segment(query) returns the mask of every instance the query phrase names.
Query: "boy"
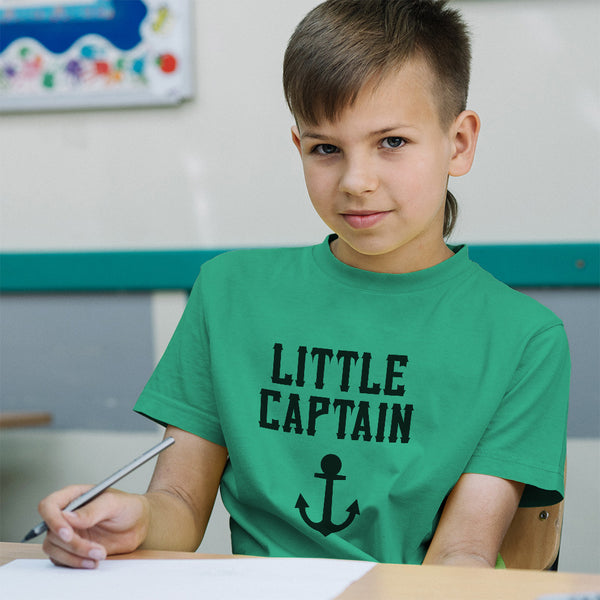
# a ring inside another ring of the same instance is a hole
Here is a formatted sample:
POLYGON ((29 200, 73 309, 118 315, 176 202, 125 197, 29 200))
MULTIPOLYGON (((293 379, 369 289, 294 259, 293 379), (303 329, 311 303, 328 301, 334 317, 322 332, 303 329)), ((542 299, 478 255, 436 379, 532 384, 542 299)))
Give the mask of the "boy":
POLYGON ((334 234, 316 247, 231 252, 203 265, 184 315, 165 354, 136 405, 136 410, 164 424, 177 443, 160 457, 146 496, 109 492, 73 514, 59 510, 84 489, 74 485, 43 500, 39 509, 50 530, 43 547, 55 563, 92 568, 107 555, 139 548, 194 550, 200 544, 219 485, 230 516, 233 550, 238 554, 350 558, 391 562, 494 566, 502 540, 519 503, 542 506, 562 499, 569 360, 563 325, 550 311, 501 284, 469 260, 466 247, 447 247, 457 207, 447 188, 448 177, 469 172, 479 131, 478 115, 466 109, 470 54, 468 35, 458 14, 436 0, 328 0, 308 14, 291 38, 284 61, 284 89, 295 120, 291 135, 301 157, 311 203, 334 234))

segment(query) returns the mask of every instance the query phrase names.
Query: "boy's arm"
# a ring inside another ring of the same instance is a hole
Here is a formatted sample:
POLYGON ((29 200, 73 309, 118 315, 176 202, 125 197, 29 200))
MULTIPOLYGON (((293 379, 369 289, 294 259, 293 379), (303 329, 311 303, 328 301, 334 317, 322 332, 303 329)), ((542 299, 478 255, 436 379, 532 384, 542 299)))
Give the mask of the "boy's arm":
POLYGON ((146 497, 150 506, 151 523, 146 538, 140 547, 152 549, 195 551, 201 542, 212 511, 215 499, 228 456, 226 448, 174 427, 168 427, 165 436, 173 436, 176 441, 169 454, 165 452, 159 458, 146 497))
POLYGON ((223 447, 176 428, 168 427, 166 435, 174 436, 176 443, 159 457, 148 491, 145 495, 129 494, 115 490, 106 491, 89 504, 70 514, 62 512, 62 508, 89 486, 70 486, 51 495, 40 503, 39 510, 49 529, 43 548, 54 563, 74 567, 92 568, 108 554, 127 553, 139 547, 170 550, 195 550, 201 542, 210 515, 227 458, 227 450, 223 447))
POLYGON ((466 473, 461 476, 448 497, 435 533, 425 558, 422 564, 443 564, 461 566, 495 567, 499 549, 516 511, 524 488, 525 484, 487 475, 471 473, 466 473))

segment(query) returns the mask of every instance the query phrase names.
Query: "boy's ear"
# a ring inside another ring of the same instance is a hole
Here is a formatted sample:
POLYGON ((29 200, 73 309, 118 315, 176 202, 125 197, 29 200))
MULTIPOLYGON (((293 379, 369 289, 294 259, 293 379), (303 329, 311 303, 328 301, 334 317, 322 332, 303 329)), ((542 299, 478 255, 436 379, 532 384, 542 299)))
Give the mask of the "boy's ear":
POLYGON ((300 154, 300 156, 302 156, 302 152, 300 134, 299 129, 297 125, 293 125, 291 129, 292 139, 293 142, 300 154))
POLYGON ((472 111, 463 111, 459 115, 451 127, 451 133, 454 146, 454 151, 450 163, 449 175, 454 176, 460 176, 466 174, 471 168, 474 158, 477 141, 480 128, 480 120, 477 114, 472 111))

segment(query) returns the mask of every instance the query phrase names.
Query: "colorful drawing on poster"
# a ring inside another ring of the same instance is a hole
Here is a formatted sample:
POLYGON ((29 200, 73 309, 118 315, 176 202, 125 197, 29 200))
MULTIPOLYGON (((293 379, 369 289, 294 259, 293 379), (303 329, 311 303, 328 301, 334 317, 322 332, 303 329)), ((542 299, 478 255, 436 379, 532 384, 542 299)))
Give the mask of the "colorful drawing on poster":
POLYGON ((0 109, 15 110, 115 106, 176 103, 191 96, 190 15, 189 0, 64 0, 60 2, 24 2, 20 0, 5 0, 0 11, 0 109))

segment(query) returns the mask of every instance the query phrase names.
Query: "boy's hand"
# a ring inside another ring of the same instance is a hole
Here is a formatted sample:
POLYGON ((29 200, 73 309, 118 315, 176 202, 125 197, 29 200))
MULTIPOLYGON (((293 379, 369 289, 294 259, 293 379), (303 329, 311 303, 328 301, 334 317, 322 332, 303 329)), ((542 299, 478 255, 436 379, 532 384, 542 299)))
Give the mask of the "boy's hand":
POLYGON ((50 495, 40 502, 38 509, 49 529, 42 548, 54 564, 78 568, 95 568, 107 555, 130 552, 136 549, 143 541, 147 533, 149 517, 149 508, 147 499, 143 496, 121 492, 114 490, 108 490, 83 507, 74 512, 65 512, 61 509, 92 486, 76 485, 64 488, 50 495))
POLYGON ((108 555, 130 552, 142 546, 157 550, 194 551, 200 543, 210 516, 222 474, 228 459, 227 449, 188 432, 169 426, 165 436, 173 436, 177 442, 170 451, 159 456, 148 492, 144 495, 130 494, 110 489, 101 494, 88 504, 71 513, 64 512, 64 507, 91 487, 82 485, 69 486, 50 495, 39 503, 39 512, 49 529, 42 548, 55 564, 79 568, 93 568, 108 555))

